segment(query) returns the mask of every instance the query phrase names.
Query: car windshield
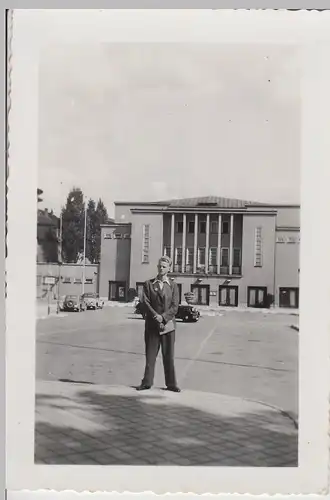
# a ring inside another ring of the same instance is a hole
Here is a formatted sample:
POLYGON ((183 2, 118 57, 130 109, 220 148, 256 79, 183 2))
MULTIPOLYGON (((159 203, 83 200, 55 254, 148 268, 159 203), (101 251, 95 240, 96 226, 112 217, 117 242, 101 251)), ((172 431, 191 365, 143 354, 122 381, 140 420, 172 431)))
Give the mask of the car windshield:
POLYGON ((77 300, 78 298, 78 296, 74 295, 68 295, 67 297, 66 295, 66 300, 74 300, 72 299, 77 300))
POLYGON ((84 297, 89 298, 95 298, 96 296, 95 294, 91 293, 86 293, 85 292, 84 297))

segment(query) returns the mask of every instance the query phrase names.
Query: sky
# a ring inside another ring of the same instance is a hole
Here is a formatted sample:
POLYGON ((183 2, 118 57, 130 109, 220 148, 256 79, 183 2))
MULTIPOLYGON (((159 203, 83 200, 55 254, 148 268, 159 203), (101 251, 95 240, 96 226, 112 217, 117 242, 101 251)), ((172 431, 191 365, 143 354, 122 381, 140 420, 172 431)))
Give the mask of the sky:
POLYGON ((95 199, 102 198, 111 217, 115 201, 152 201, 210 195, 273 203, 299 203, 300 143, 300 102, 298 58, 294 47, 277 45, 190 44, 138 44, 58 45, 48 47, 41 56, 39 79, 39 146, 38 185, 44 191, 42 207, 59 211, 72 187, 80 187, 86 196, 95 199))

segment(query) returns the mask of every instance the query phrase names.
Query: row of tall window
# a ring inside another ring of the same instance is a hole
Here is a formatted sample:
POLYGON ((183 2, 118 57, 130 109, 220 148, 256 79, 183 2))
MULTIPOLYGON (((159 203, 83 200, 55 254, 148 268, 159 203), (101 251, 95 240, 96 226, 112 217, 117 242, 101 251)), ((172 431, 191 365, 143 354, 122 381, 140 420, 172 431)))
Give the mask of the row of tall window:
MULTIPOLYGON (((255 230, 254 253, 254 267, 263 267, 263 252, 262 227, 257 227, 255 230)), ((150 242, 150 224, 143 224, 142 245, 142 263, 149 264, 150 242)), ((190 271, 189 267, 193 268, 194 258, 194 247, 186 247, 184 255, 186 271, 190 271)), ((227 247, 220 247, 220 267, 229 267, 229 259, 230 249, 227 247)), ((233 272, 239 272, 239 268, 241 267, 241 249, 233 247, 233 252, 233 272)), ((217 266, 218 255, 219 247, 209 247, 208 264, 210 266, 217 266)), ((204 267, 206 264, 206 247, 197 247, 197 267, 204 267)), ((182 248, 177 246, 175 249, 174 258, 174 266, 181 267, 182 268, 183 261, 182 248)), ((171 250, 170 246, 165 246, 164 250, 164 254, 170 256, 171 254, 171 250)), ((224 224, 228 224, 227 222, 223 222, 222 229, 224 229, 224 224)))
MULTIPOLYGON (((229 247, 222 247, 220 250, 220 264, 223 268, 229 266, 229 247)), ((198 247, 197 252, 197 267, 205 266, 206 262, 206 247, 198 247)), ((218 249, 217 247, 209 247, 209 266, 217 266, 218 249)), ((182 266, 183 260, 183 251, 182 247, 176 247, 174 254, 174 265, 178 266, 182 266)), ((194 252, 194 247, 187 247, 185 253, 186 253, 185 260, 185 265, 189 266, 193 266, 194 252)), ((237 267, 241 266, 241 248, 233 248, 233 267, 237 267)), ((164 249, 164 254, 170 257, 171 251, 171 247, 167 245, 164 249)))
MULTIPOLYGON (((210 224, 210 231, 213 235, 218 233, 218 221, 211 221, 210 224)), ((188 233, 194 234, 195 230, 195 221, 188 221, 187 226, 188 233)), ((205 220, 201 220, 200 222, 199 220, 199 233, 205 234, 206 232, 206 222, 205 220)), ((223 221, 221 225, 222 227, 222 234, 229 234, 229 222, 227 221, 223 221)), ((176 224, 176 233, 183 233, 183 221, 177 221, 176 224)))

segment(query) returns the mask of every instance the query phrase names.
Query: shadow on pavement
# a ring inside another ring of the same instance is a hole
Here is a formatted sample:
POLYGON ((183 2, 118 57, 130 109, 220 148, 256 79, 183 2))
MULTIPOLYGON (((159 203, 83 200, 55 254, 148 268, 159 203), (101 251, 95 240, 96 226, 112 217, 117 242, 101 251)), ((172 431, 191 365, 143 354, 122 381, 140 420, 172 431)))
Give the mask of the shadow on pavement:
POLYGON ((61 378, 60 377, 59 382, 67 383, 82 384, 91 385, 95 385, 94 382, 85 381, 77 380, 68 379, 64 378, 61 378))
POLYGON ((145 465, 242 466, 263 467, 296 467, 298 463, 298 435, 291 422, 275 412, 268 409, 253 413, 241 413, 237 415, 217 415, 173 402, 159 394, 151 393, 147 396, 119 395, 97 393, 87 390, 78 391, 74 399, 67 402, 60 396, 40 395, 36 396, 37 420, 43 413, 43 408, 52 413, 62 409, 79 421, 79 426, 75 426, 59 412, 55 425, 45 422, 37 422, 36 426, 35 459, 36 463, 57 464, 145 465))

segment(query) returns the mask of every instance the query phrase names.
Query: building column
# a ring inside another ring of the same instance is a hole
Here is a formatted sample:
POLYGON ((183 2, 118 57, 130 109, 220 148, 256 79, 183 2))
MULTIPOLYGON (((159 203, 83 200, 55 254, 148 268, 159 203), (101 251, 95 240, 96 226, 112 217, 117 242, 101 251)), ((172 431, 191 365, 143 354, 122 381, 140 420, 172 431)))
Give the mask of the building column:
POLYGON ((164 244, 164 214, 162 217, 162 218, 161 236, 160 237, 160 255, 163 256, 165 254, 164 249, 165 251, 164 244))
POLYGON ((233 243, 234 225, 234 214, 231 214, 230 219, 230 238, 229 257, 229 275, 232 275, 233 261, 233 243))
POLYGON ((206 217, 206 236, 205 255, 205 273, 208 273, 209 269, 209 249, 210 229, 210 214, 207 214, 206 217))
POLYGON ((171 271, 173 271, 174 259, 174 240, 175 222, 175 213, 171 214, 171 232, 170 251, 170 255, 172 262, 171 271))
POLYGON ((220 213, 218 216, 218 232, 217 251, 217 274, 220 274, 221 260, 221 244, 222 226, 222 216, 220 213))
POLYGON ((184 212, 183 217, 183 225, 182 244, 182 273, 186 272, 185 271, 186 255, 186 215, 184 212))
POLYGON ((196 274, 197 268, 197 246, 198 228, 198 214, 195 214, 194 233, 194 242, 193 261, 193 273, 196 274))

